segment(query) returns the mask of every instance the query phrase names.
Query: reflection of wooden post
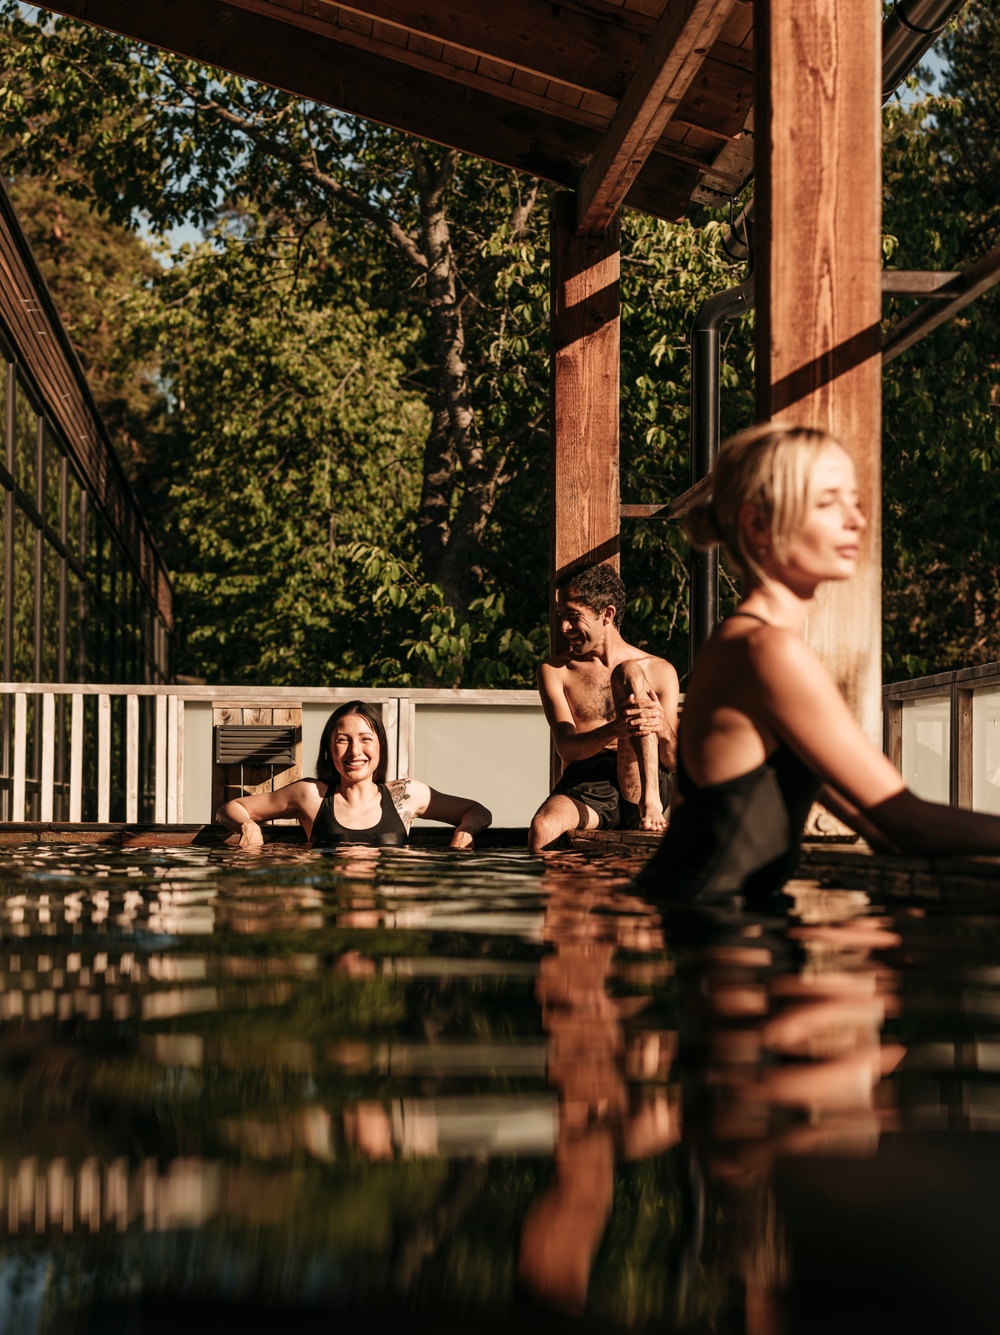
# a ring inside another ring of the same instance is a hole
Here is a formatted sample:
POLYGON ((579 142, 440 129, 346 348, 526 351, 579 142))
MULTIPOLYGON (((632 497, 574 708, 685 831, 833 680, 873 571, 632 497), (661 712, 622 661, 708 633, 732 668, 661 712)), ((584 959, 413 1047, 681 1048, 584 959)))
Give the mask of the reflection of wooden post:
POLYGON ((862 505, 869 522, 865 554, 853 581, 824 589, 806 637, 826 661, 873 742, 881 746, 880 709, 881 607, 880 335, 880 37, 878 7, 867 0, 759 0, 755 8, 755 44, 758 68, 757 175, 758 264, 757 370, 759 418, 774 417, 828 430, 848 444, 857 461, 862 505))
POLYGON ((619 474, 619 381, 620 335, 619 288, 620 261, 617 219, 602 237, 575 237, 575 195, 563 191, 553 199, 551 236, 552 328, 551 398, 552 402, 552 572, 555 580, 572 568, 606 560, 618 568, 620 513, 619 474))

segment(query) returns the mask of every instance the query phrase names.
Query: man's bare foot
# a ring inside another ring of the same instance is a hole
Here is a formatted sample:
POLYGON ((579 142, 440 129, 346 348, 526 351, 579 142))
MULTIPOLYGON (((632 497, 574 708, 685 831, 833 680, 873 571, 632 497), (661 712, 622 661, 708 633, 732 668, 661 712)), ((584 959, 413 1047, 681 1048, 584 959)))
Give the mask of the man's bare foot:
POLYGON ((668 823, 665 814, 662 810, 656 811, 650 810, 640 816, 637 828, 642 831, 661 832, 666 829, 668 823))

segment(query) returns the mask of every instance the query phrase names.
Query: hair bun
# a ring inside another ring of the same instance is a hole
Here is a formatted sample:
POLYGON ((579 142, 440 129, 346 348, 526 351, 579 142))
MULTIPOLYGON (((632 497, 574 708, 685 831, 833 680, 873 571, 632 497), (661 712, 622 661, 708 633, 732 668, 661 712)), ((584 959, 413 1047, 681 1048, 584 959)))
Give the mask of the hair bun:
POLYGON ((682 526, 693 546, 701 550, 709 550, 722 544, 724 540, 711 496, 707 496, 694 504, 682 520, 682 526))

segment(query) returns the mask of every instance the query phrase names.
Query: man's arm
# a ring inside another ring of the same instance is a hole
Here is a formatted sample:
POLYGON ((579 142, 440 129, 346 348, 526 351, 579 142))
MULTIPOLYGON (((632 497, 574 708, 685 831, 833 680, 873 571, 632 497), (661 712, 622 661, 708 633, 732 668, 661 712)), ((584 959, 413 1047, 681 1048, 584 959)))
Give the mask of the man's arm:
POLYGON ((626 718, 616 719, 582 731, 577 728, 565 691, 561 672, 549 662, 543 662, 538 669, 537 680, 541 701, 557 753, 564 762, 569 763, 594 756, 623 736, 631 735, 630 724, 626 718))

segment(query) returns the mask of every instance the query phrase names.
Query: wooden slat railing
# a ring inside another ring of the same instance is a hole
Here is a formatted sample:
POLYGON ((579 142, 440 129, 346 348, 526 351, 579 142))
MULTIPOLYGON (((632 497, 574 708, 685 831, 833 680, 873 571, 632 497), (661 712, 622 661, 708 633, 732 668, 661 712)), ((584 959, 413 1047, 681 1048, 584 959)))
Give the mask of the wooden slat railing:
POLYGON ((538 705, 537 695, 532 691, 253 687, 0 683, 0 819, 16 822, 31 820, 106 823, 124 818, 126 823, 178 824, 184 821, 185 704, 193 702, 210 703, 217 708, 247 706, 264 701, 276 707, 320 703, 332 709, 349 698, 381 704, 389 746, 391 777, 409 773, 413 760, 416 708, 421 704, 538 705))

